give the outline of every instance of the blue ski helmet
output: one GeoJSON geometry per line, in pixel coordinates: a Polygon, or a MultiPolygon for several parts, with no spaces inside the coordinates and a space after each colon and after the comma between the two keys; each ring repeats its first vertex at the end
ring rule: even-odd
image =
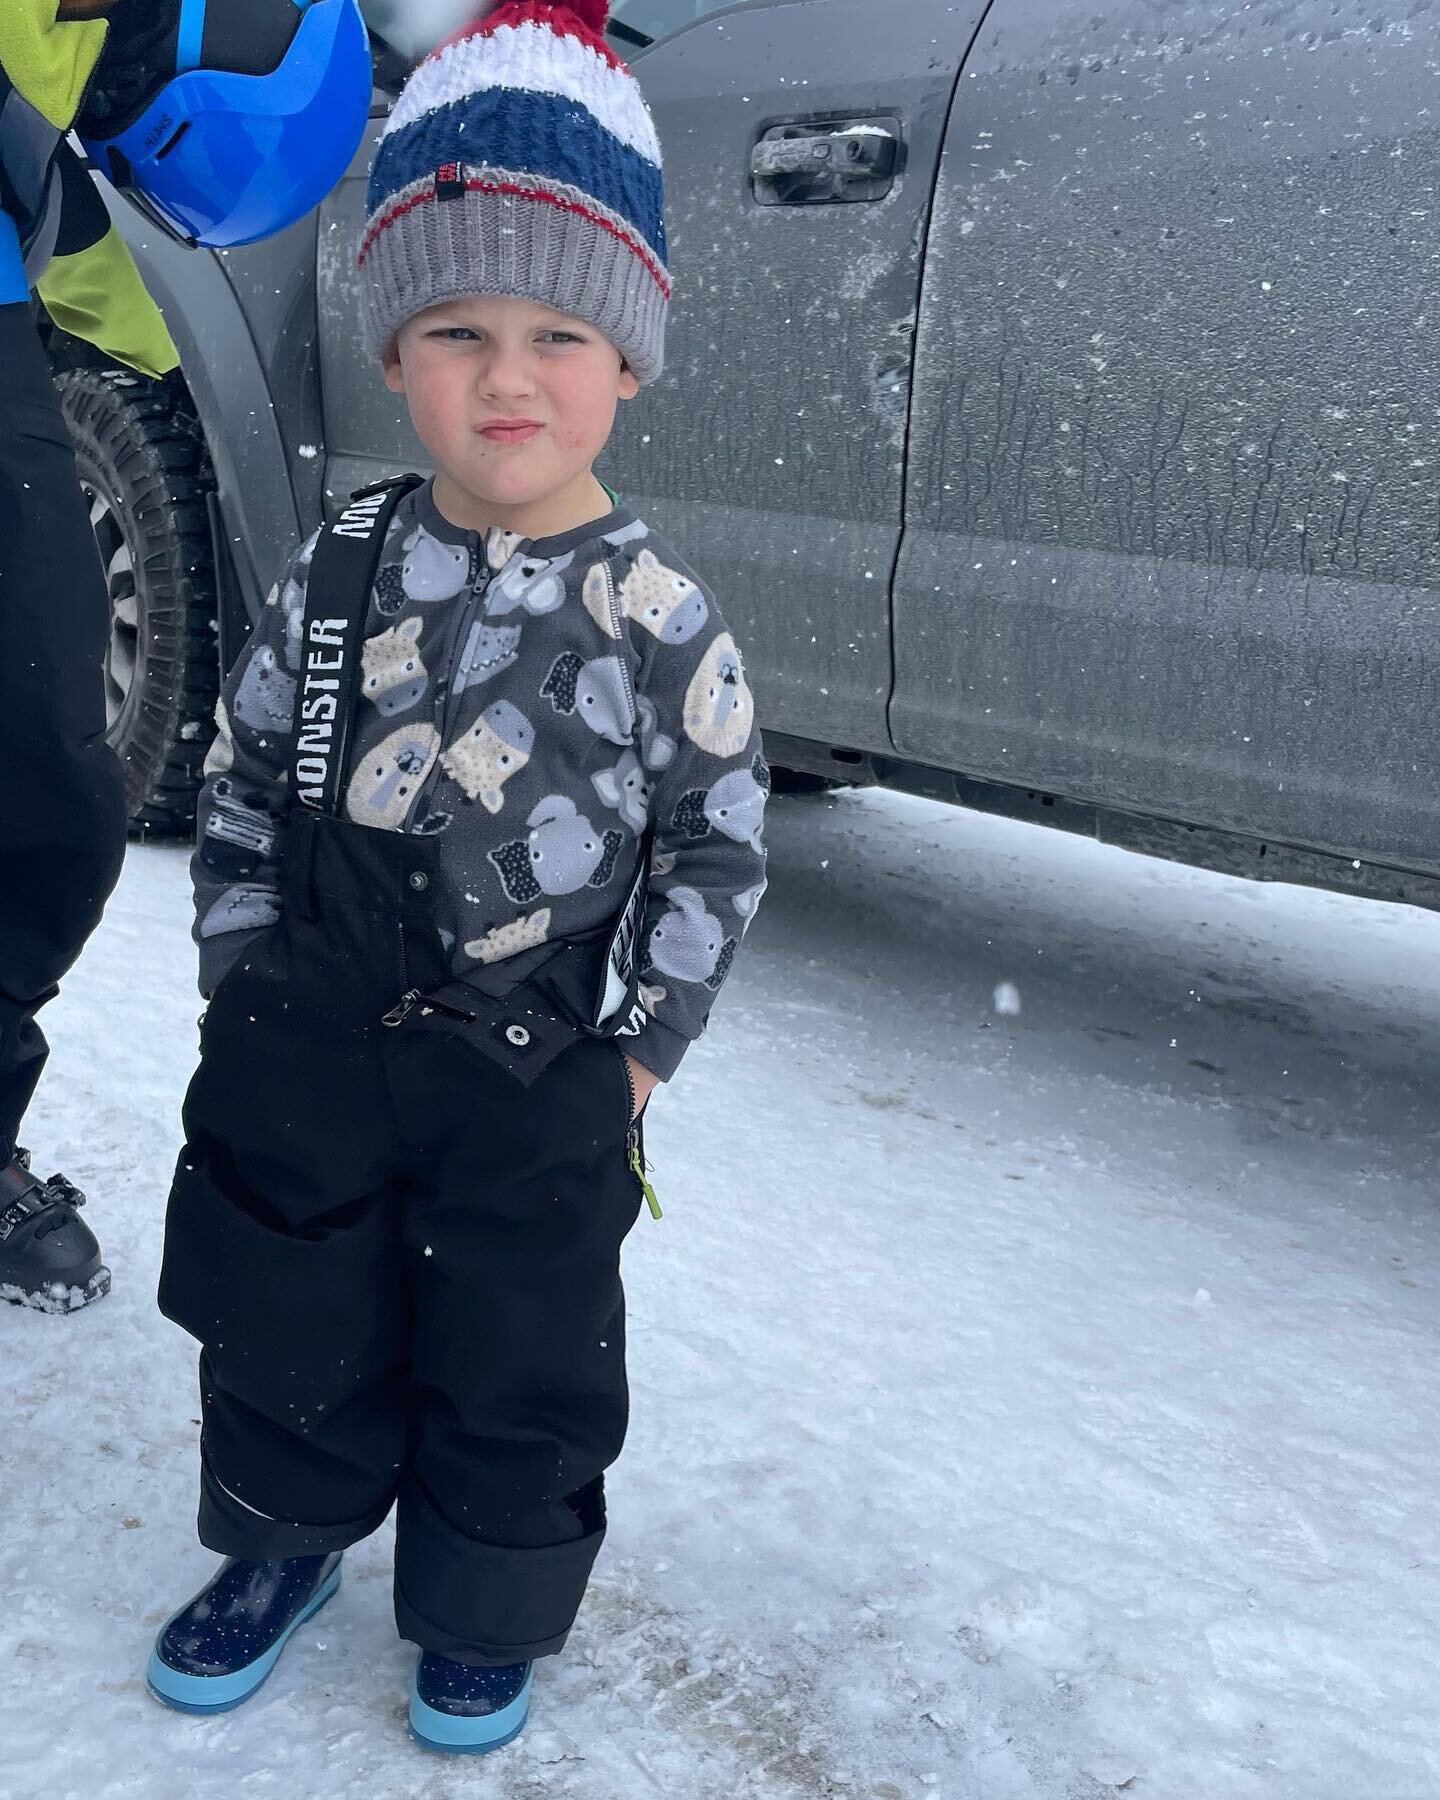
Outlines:
{"type": "Polygon", "coordinates": [[[179,0],[173,76],[144,98],[143,107],[129,118],[108,123],[104,137],[81,136],[91,160],[160,228],[188,243],[220,248],[253,242],[294,223],[320,202],[342,176],[360,143],[369,111],[373,75],[368,32],[355,0],[179,0]]]}

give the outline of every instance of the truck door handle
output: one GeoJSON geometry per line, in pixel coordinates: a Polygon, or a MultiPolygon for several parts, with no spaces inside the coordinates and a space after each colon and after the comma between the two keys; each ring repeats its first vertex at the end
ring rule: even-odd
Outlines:
{"type": "Polygon", "coordinates": [[[866,202],[882,199],[891,189],[901,166],[902,138],[900,120],[892,115],[775,126],[768,129],[752,148],[750,163],[751,186],[757,203],[764,205],[811,205],[866,202]]]}

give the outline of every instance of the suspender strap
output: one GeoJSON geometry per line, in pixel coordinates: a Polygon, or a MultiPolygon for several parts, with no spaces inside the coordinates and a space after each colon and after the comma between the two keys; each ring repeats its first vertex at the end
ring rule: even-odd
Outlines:
{"type": "Polygon", "coordinates": [[[424,483],[422,476],[410,474],[354,492],[350,505],[322,530],[310,564],[303,623],[301,672],[297,688],[291,766],[292,791],[299,803],[324,814],[336,813],[358,697],[364,634],[371,594],[390,523],[402,498],[424,483]]]}
{"type": "Polygon", "coordinates": [[[653,826],[642,839],[637,869],[606,946],[603,970],[591,1020],[585,1023],[593,1036],[637,1035],[646,1017],[638,996],[642,930],[646,907],[654,837],[653,826]]]}

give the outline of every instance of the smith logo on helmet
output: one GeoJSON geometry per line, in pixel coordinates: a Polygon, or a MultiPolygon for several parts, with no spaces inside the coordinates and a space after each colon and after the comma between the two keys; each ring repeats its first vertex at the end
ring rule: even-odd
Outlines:
{"type": "Polygon", "coordinates": [[[175,126],[173,116],[167,112],[146,132],[144,141],[146,150],[152,150],[162,143],[175,126]]]}

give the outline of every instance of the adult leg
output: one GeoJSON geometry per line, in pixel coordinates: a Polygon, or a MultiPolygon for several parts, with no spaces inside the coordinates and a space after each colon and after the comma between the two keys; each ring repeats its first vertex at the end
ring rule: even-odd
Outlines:
{"type": "Polygon", "coordinates": [[[603,1470],[619,1455],[628,1419],[619,1249],[639,1210],[640,1188],[625,1162],[629,1091],[617,1048],[588,1040],[563,1053],[529,1089],[521,1089],[469,1046],[418,1036],[397,1049],[391,1075],[404,1118],[437,1124],[440,1135],[419,1141],[404,1213],[406,1254],[413,1292],[409,1460],[399,1502],[396,1567],[396,1616],[402,1635],[429,1649],[476,1664],[513,1665],[563,1648],[604,1534],[603,1470]]]}
{"type": "Polygon", "coordinates": [[[120,767],[105,742],[102,661],[108,626],[108,594],[80,492],[72,449],[27,304],[0,306],[0,367],[6,371],[0,405],[0,843],[4,852],[0,894],[0,1296],[54,1311],[72,1310],[108,1292],[110,1278],[92,1234],[75,1212],[83,1197],[61,1177],[39,1180],[16,1148],[19,1130],[48,1051],[36,1016],[93,931],[120,870],[125,838],[125,808],[120,767]]]}
{"type": "Polygon", "coordinates": [[[103,655],[108,631],[108,596],[58,399],[26,305],[0,306],[0,365],[6,373],[0,407],[0,770],[0,842],[4,847],[4,879],[0,881],[0,1166],[11,1161],[20,1124],[47,1053],[36,1017],[96,925],[120,870],[125,840],[125,809],[120,765],[104,741],[103,655]]]}

